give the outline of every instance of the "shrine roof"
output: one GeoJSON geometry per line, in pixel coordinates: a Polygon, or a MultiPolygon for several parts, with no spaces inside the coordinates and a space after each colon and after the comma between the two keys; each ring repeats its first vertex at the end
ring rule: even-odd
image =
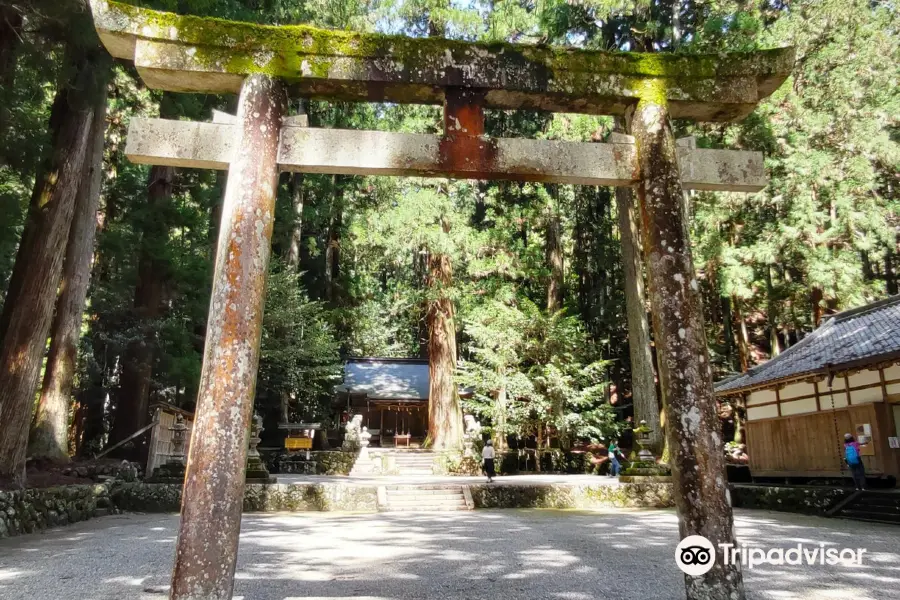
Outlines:
{"type": "Polygon", "coordinates": [[[429,396],[429,365],[427,359],[367,358],[351,358],[345,363],[343,384],[337,387],[338,391],[355,394],[364,394],[371,399],[410,400],[427,400],[429,396]]]}
{"type": "Polygon", "coordinates": [[[886,361],[900,359],[900,294],[883,300],[839,313],[829,318],[818,328],[798,343],[771,360],[751,369],[747,373],[721,381],[716,386],[716,394],[732,394],[804,377],[842,371],[886,361]]]}
{"type": "Polygon", "coordinates": [[[437,38],[413,38],[328,30],[302,25],[270,26],[161,12],[105,0],[91,0],[95,26],[103,43],[114,57],[133,60],[147,86],[171,91],[209,93],[237,92],[246,74],[265,73],[288,81],[296,95],[352,101],[383,101],[403,103],[441,104],[447,87],[464,87],[482,91],[486,108],[531,109],[592,114],[621,114],[649,89],[647,82],[661,80],[673,117],[710,121],[726,121],[742,118],[783,83],[793,66],[794,49],[788,48],[724,54],[697,54],[608,52],[500,43],[473,43],[437,38]]]}

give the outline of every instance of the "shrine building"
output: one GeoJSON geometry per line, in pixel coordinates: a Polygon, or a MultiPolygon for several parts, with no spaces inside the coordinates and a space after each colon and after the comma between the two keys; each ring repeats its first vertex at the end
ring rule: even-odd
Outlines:
{"type": "Polygon", "coordinates": [[[716,386],[716,396],[746,409],[746,439],[752,477],[848,477],[850,472],[843,462],[843,440],[845,433],[851,433],[861,442],[863,459],[868,477],[900,477],[900,299],[900,295],[831,316],[815,331],[776,357],[739,376],[719,382],[716,386]]]}

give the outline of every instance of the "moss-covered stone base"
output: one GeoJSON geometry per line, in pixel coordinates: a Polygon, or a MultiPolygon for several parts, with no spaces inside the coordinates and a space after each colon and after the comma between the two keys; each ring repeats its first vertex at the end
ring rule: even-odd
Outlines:
{"type": "Polygon", "coordinates": [[[89,519],[99,514],[108,514],[115,511],[110,501],[109,486],[104,484],[89,484],[0,492],[0,538],[27,533],[39,532],[49,528],[68,524],[89,519]]]}
{"type": "Polygon", "coordinates": [[[754,485],[733,485],[731,489],[732,505],[737,508],[749,508],[773,510],[823,516],[835,505],[846,498],[852,493],[852,489],[827,487],[798,487],[791,486],[777,487],[754,485]]]}
{"type": "Polygon", "coordinates": [[[475,508],[578,508],[582,509],[622,507],[629,508],[662,508],[674,506],[673,489],[671,484],[652,484],[594,485],[501,485],[483,484],[470,486],[475,508]]]}

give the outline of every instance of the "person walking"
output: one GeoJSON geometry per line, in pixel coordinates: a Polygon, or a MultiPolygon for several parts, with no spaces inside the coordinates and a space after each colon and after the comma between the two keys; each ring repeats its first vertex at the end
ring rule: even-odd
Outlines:
{"type": "Polygon", "coordinates": [[[620,458],[624,458],[617,444],[617,440],[612,439],[608,447],[608,455],[610,463],[610,469],[607,477],[617,477],[619,474],[621,469],[621,465],[618,459],[620,458]]]}
{"type": "Polygon", "coordinates": [[[865,489],[866,481],[865,469],[861,458],[860,445],[849,432],[844,435],[844,442],[845,460],[849,466],[856,490],[860,491],[865,489]]]}
{"type": "Polygon", "coordinates": [[[482,451],[483,463],[483,470],[487,477],[487,482],[491,483],[495,475],[494,459],[495,455],[492,442],[489,438],[485,443],[485,445],[482,451]]]}

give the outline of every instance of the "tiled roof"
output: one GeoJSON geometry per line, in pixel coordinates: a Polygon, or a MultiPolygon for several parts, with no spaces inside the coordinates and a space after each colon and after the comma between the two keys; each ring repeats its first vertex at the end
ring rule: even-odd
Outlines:
{"type": "Polygon", "coordinates": [[[342,386],[338,386],[338,390],[358,394],[364,394],[373,399],[410,400],[427,400],[429,393],[429,367],[428,360],[379,358],[348,359],[344,369],[344,381],[342,386]]]}
{"type": "Polygon", "coordinates": [[[874,363],[881,356],[900,353],[900,294],[884,300],[836,314],[800,342],[773,359],[749,370],[746,374],[721,381],[715,387],[717,393],[730,392],[767,383],[825,370],[826,366],[839,367],[844,364],[871,359],[874,363]]]}

